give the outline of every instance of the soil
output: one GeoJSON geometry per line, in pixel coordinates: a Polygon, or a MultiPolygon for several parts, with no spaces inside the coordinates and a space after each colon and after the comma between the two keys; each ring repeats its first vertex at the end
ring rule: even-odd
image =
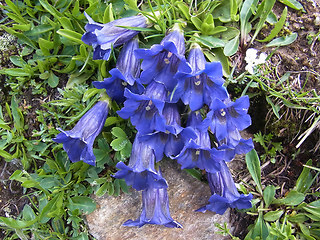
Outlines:
{"type": "MultiPolygon", "coordinates": [[[[288,189],[292,187],[298,175],[300,174],[302,166],[309,159],[313,159],[313,165],[319,167],[319,151],[315,148],[319,139],[319,133],[318,129],[313,132],[300,147],[300,153],[297,154],[298,149],[295,147],[298,142],[298,136],[296,133],[300,134],[311,125],[313,119],[306,121],[310,116],[309,112],[294,110],[280,111],[282,118],[279,120],[275,118],[270,107],[266,102],[264,96],[252,99],[251,103],[250,112],[253,124],[248,130],[248,134],[252,134],[260,131],[263,133],[271,132],[275,134],[275,141],[281,141],[284,147],[277,159],[277,164],[267,163],[262,167],[262,180],[264,184],[270,184],[281,186],[281,191],[277,192],[279,196],[283,196],[288,189]],[[295,136],[288,126],[288,122],[300,130],[295,129],[295,136]],[[296,158],[292,158],[292,154],[296,154],[296,158]]],[[[320,95],[320,41],[316,39],[310,39],[311,34],[317,34],[320,30],[320,0],[300,0],[304,8],[304,11],[298,11],[288,8],[287,26],[285,31],[290,32],[296,32],[299,38],[293,43],[288,46],[277,48],[269,62],[272,66],[277,66],[277,77],[283,76],[286,72],[290,72],[290,88],[298,91],[304,87],[304,90],[313,90],[320,95]]],[[[22,210],[24,205],[28,202],[27,198],[23,197],[23,189],[14,182],[7,180],[15,170],[22,168],[14,161],[8,163],[0,159],[0,216],[17,216],[22,210]]],[[[235,235],[242,239],[245,235],[248,224],[253,222],[251,217],[234,211],[235,219],[242,220],[237,222],[239,226],[236,229],[235,235]]],[[[236,165],[241,169],[233,172],[237,180],[250,179],[242,160],[236,165]]],[[[32,107],[28,109],[30,116],[25,118],[30,120],[36,117],[35,111],[39,105],[30,98],[24,104],[32,107]]],[[[0,99],[1,103],[5,99],[4,76],[0,76],[0,99]]],[[[261,47],[264,46],[256,41],[251,47],[259,49],[262,52],[270,53],[272,49],[261,47]]],[[[284,7],[281,3],[277,3],[277,8],[276,12],[279,17],[284,7]]],[[[244,63],[239,69],[239,73],[244,69],[244,63]]],[[[8,61],[2,61],[0,65],[8,64],[8,61]]],[[[32,96],[27,93],[31,90],[26,90],[25,96],[32,96]]],[[[4,236],[0,229],[0,240],[4,236]]],[[[257,152],[261,151],[257,145],[257,152]]],[[[259,39],[265,38],[262,34],[259,39]]],[[[32,122],[27,123],[32,127],[32,122]]],[[[0,18],[3,17],[0,10],[0,18]]],[[[0,37],[3,33],[4,32],[0,32],[0,37]]]]}

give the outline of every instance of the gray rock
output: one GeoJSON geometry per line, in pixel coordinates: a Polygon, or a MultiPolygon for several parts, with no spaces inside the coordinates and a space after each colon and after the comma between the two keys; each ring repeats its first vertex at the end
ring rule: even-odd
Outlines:
{"type": "Polygon", "coordinates": [[[141,210],[141,192],[135,191],[133,188],[129,195],[123,193],[117,197],[105,195],[103,198],[94,198],[99,206],[94,212],[87,216],[87,220],[91,234],[98,240],[148,240],[150,239],[155,240],[172,239],[177,240],[181,239],[202,240],[208,239],[212,240],[217,239],[221,240],[230,238],[216,234],[217,228],[213,225],[216,223],[224,224],[226,222],[230,230],[230,213],[228,209],[223,216],[207,211],[206,213],[194,212],[194,211],[207,203],[210,196],[210,190],[208,185],[199,181],[180,169],[178,164],[174,161],[170,160],[165,160],[160,162],[163,175],[169,184],[168,193],[170,205],[170,211],[172,218],[183,225],[183,229],[174,229],[156,225],[151,225],[147,224],[140,228],[136,227],[126,227],[121,225],[128,219],[136,220],[140,216],[141,210]]]}

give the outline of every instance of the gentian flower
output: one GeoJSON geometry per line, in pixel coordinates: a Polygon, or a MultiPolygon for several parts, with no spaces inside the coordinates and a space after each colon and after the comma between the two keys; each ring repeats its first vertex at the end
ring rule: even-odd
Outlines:
{"type": "Polygon", "coordinates": [[[156,171],[154,166],[155,160],[155,156],[153,151],[150,147],[139,140],[139,134],[137,134],[133,144],[131,155],[129,162],[127,167],[122,161],[117,163],[116,167],[120,169],[114,176],[116,178],[125,179],[127,185],[132,185],[132,187],[139,191],[139,190],[143,190],[149,188],[149,187],[154,188],[166,188],[167,184],[166,180],[156,171]]]}
{"type": "Polygon", "coordinates": [[[138,58],[143,60],[141,67],[143,70],[140,77],[141,83],[148,84],[152,81],[163,83],[169,91],[173,90],[176,84],[176,80],[173,78],[177,71],[179,64],[186,61],[184,55],[185,51],[185,47],[184,36],[181,29],[176,24],[172,31],[168,35],[164,37],[160,44],[155,44],[149,49],[138,49],[135,53],[138,58]]]}
{"type": "Polygon", "coordinates": [[[173,95],[173,102],[176,102],[180,97],[184,104],[189,105],[191,110],[194,111],[198,110],[205,104],[210,105],[213,99],[218,98],[222,101],[228,97],[227,89],[223,85],[224,81],[222,77],[222,66],[220,62],[215,62],[207,63],[201,48],[198,44],[194,43],[190,51],[188,58],[188,62],[191,68],[190,70],[183,65],[179,65],[181,66],[178,70],[178,72],[175,77],[178,79],[178,83],[173,95]]]}
{"type": "Polygon", "coordinates": [[[178,154],[182,149],[184,145],[184,139],[188,139],[197,138],[192,128],[183,128],[179,125],[181,125],[180,115],[176,104],[169,103],[165,103],[165,105],[162,114],[166,120],[166,128],[165,132],[157,131],[143,135],[139,139],[148,145],[154,150],[157,162],[163,158],[163,153],[167,156],[174,156],[178,154]]]}
{"type": "Polygon", "coordinates": [[[219,142],[219,146],[216,148],[225,154],[224,155],[223,159],[228,162],[232,160],[236,154],[245,154],[252,150],[254,147],[252,139],[243,139],[240,134],[238,130],[236,128],[236,130],[229,132],[229,133],[226,138],[220,141],[219,142]]]}
{"type": "MultiPolygon", "coordinates": [[[[146,224],[150,224],[163,225],[170,228],[182,228],[181,224],[173,220],[170,214],[169,207],[169,201],[167,192],[167,188],[154,188],[150,187],[142,191],[142,212],[139,218],[134,221],[130,219],[126,221],[123,225],[126,226],[136,226],[141,227],[146,224]]],[[[162,176],[159,169],[158,174],[162,176]]]]}
{"type": "Polygon", "coordinates": [[[95,165],[95,157],[93,153],[93,144],[95,139],[99,134],[103,127],[108,114],[109,107],[108,102],[104,101],[98,101],[89,111],[84,114],[72,130],[68,131],[64,131],[60,129],[61,133],[60,133],[52,140],[58,143],[63,143],[63,149],[67,152],[69,159],[73,162],[83,161],[88,164],[95,165]]]}
{"type": "Polygon", "coordinates": [[[155,131],[153,130],[166,132],[166,121],[162,114],[163,109],[165,104],[165,100],[167,97],[167,92],[165,87],[162,83],[152,82],[146,87],[144,94],[140,95],[132,93],[132,92],[126,88],[124,94],[127,99],[124,103],[124,107],[119,111],[117,112],[120,117],[124,119],[130,118],[132,123],[141,134],[149,133],[155,131]]]}
{"type": "Polygon", "coordinates": [[[227,137],[229,133],[238,130],[242,130],[246,128],[251,125],[251,118],[247,113],[249,106],[249,100],[248,96],[242,96],[234,102],[230,101],[230,99],[223,101],[219,99],[215,99],[210,106],[211,111],[207,114],[207,118],[204,120],[205,124],[209,125],[212,131],[215,135],[218,141],[220,141],[227,137]]]}
{"type": "Polygon", "coordinates": [[[221,160],[221,171],[214,173],[207,173],[208,180],[212,195],[209,200],[209,204],[195,211],[204,212],[208,210],[222,215],[229,207],[233,208],[242,209],[252,208],[251,200],[253,196],[251,193],[247,195],[241,194],[238,191],[236,187],[231,174],[225,162],[221,160]]]}
{"type": "Polygon", "coordinates": [[[88,45],[92,45],[94,49],[93,56],[93,60],[100,59],[108,60],[110,56],[112,46],[115,47],[119,46],[127,42],[140,32],[128,29],[118,26],[135,27],[141,27],[143,28],[147,26],[146,21],[148,19],[141,15],[124,18],[115,20],[111,22],[105,24],[97,23],[86,13],[84,13],[89,23],[85,27],[86,33],[82,37],[82,41],[88,45]]]}
{"type": "Polygon", "coordinates": [[[107,93],[109,97],[115,100],[119,103],[123,102],[125,100],[124,93],[124,89],[127,88],[132,92],[140,94],[143,92],[144,88],[138,80],[140,73],[140,61],[135,57],[133,53],[135,49],[138,49],[138,39],[132,39],[124,45],[117,59],[116,67],[108,72],[112,75],[110,78],[105,78],[103,82],[95,81],[93,83],[94,87],[100,89],[105,88],[107,93]]]}
{"type": "Polygon", "coordinates": [[[220,170],[220,166],[219,162],[224,159],[222,157],[223,153],[214,148],[211,148],[210,136],[207,130],[203,125],[202,118],[199,112],[193,112],[189,117],[188,121],[188,125],[193,128],[195,133],[197,137],[196,139],[190,139],[185,145],[179,154],[172,158],[176,159],[181,166],[182,169],[186,168],[188,169],[196,167],[207,171],[208,172],[216,172],[220,170]]]}

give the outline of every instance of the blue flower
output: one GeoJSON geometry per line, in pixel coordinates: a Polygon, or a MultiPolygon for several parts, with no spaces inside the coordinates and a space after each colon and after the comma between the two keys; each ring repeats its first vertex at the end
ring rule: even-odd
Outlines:
{"type": "Polygon", "coordinates": [[[207,173],[208,180],[212,195],[209,200],[209,204],[195,211],[204,212],[208,210],[222,215],[228,208],[247,209],[252,207],[251,200],[253,197],[251,193],[247,195],[241,194],[238,191],[236,187],[231,174],[225,162],[221,160],[221,171],[214,173],[207,173]]]}
{"type": "Polygon", "coordinates": [[[224,155],[223,159],[228,162],[232,160],[236,154],[245,154],[252,150],[254,147],[252,139],[243,139],[240,134],[238,130],[236,128],[236,130],[229,132],[228,136],[224,139],[219,142],[219,145],[217,149],[224,153],[224,155]]]}
{"type": "Polygon", "coordinates": [[[103,127],[108,114],[109,107],[107,102],[103,101],[100,101],[92,107],[88,112],[84,114],[72,130],[68,131],[64,131],[60,129],[61,133],[60,133],[52,140],[58,143],[63,143],[63,149],[67,152],[69,159],[73,162],[77,162],[81,160],[91,165],[95,165],[95,157],[93,153],[93,144],[95,139],[99,134],[103,127]]]}
{"type": "Polygon", "coordinates": [[[189,139],[185,144],[183,148],[179,154],[172,158],[176,159],[181,166],[182,169],[186,168],[188,169],[196,167],[207,171],[208,172],[216,172],[220,170],[220,166],[219,161],[223,160],[223,156],[222,152],[214,148],[211,148],[210,136],[207,130],[203,125],[202,118],[199,112],[193,112],[189,117],[188,122],[188,126],[192,127],[197,137],[194,139],[189,139]]]}
{"type": "Polygon", "coordinates": [[[121,118],[126,119],[130,118],[132,123],[141,134],[150,133],[155,130],[165,132],[166,130],[166,121],[162,114],[163,109],[165,104],[165,100],[167,97],[167,92],[164,85],[156,82],[152,82],[146,87],[144,94],[140,95],[132,93],[132,92],[126,88],[124,94],[127,99],[124,103],[124,107],[119,111],[117,112],[121,118]]]}
{"type": "MultiPolygon", "coordinates": [[[[134,221],[130,219],[126,221],[123,225],[126,226],[134,226],[141,227],[146,224],[150,224],[163,225],[170,228],[182,228],[181,224],[173,220],[170,214],[169,207],[169,201],[167,192],[167,188],[154,188],[150,187],[142,191],[142,212],[139,218],[134,221]]],[[[162,176],[159,169],[158,174],[162,176]]]]}
{"type": "Polygon", "coordinates": [[[191,128],[185,128],[185,129],[181,127],[180,115],[178,111],[178,108],[176,104],[169,103],[165,103],[165,105],[162,114],[166,120],[166,128],[165,132],[157,131],[143,135],[139,139],[148,145],[154,150],[157,162],[163,158],[163,152],[167,156],[175,156],[183,149],[185,139],[197,138],[194,132],[191,128]]]}
{"type": "Polygon", "coordinates": [[[238,99],[234,102],[230,101],[229,99],[222,101],[216,98],[210,106],[210,111],[207,115],[207,117],[204,122],[210,126],[211,130],[215,135],[218,141],[220,141],[227,137],[229,133],[238,130],[242,130],[246,128],[251,125],[251,118],[247,113],[249,106],[249,100],[248,96],[243,96],[238,99]]]}
{"type": "Polygon", "coordinates": [[[84,13],[89,23],[85,27],[86,33],[82,37],[82,41],[87,44],[93,46],[94,50],[93,55],[93,59],[101,59],[108,60],[110,56],[112,46],[115,47],[119,46],[127,42],[140,32],[120,27],[120,26],[133,27],[147,27],[146,20],[147,20],[143,15],[129,17],[115,20],[106,24],[96,23],[88,14],[84,13]]]}
{"type": "Polygon", "coordinates": [[[128,166],[127,166],[122,162],[117,163],[116,167],[120,169],[114,176],[116,178],[125,179],[127,185],[130,185],[137,190],[143,190],[150,187],[153,188],[166,188],[167,184],[166,180],[156,171],[154,165],[155,161],[155,157],[154,152],[150,147],[139,140],[139,135],[137,134],[133,144],[131,155],[128,166]]]}
{"type": "Polygon", "coordinates": [[[173,96],[173,101],[176,102],[180,97],[184,104],[189,105],[191,110],[194,111],[198,110],[205,104],[210,105],[213,99],[218,98],[222,101],[228,97],[227,89],[223,85],[224,81],[222,77],[222,67],[220,62],[207,63],[200,47],[198,44],[193,44],[188,57],[188,62],[191,68],[189,69],[185,65],[181,64],[175,77],[179,80],[173,96]]]}
{"type": "Polygon", "coordinates": [[[119,103],[123,102],[125,100],[124,93],[124,89],[127,88],[132,92],[140,94],[143,92],[144,88],[138,80],[140,73],[140,62],[134,55],[134,50],[138,48],[138,39],[133,39],[126,43],[121,50],[117,60],[116,67],[108,72],[113,76],[109,78],[105,78],[103,82],[95,81],[93,83],[94,86],[99,89],[105,88],[107,93],[109,97],[115,100],[119,103]]]}
{"type": "Polygon", "coordinates": [[[152,81],[163,83],[169,91],[173,90],[176,84],[176,80],[174,79],[174,75],[176,74],[179,64],[186,61],[184,56],[185,48],[184,36],[180,29],[171,31],[168,35],[164,37],[160,44],[155,44],[149,49],[139,49],[135,52],[137,57],[144,60],[143,61],[141,66],[143,70],[140,77],[141,83],[148,84],[152,81]]]}

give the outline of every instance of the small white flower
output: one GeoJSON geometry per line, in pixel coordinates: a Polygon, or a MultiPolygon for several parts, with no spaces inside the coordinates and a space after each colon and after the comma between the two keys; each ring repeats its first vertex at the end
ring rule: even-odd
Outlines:
{"type": "Polygon", "coordinates": [[[263,53],[260,54],[258,58],[257,54],[258,50],[253,48],[249,48],[248,50],[247,48],[245,60],[247,63],[245,70],[247,70],[250,74],[254,74],[254,70],[255,66],[265,63],[267,56],[267,54],[263,53]]]}

